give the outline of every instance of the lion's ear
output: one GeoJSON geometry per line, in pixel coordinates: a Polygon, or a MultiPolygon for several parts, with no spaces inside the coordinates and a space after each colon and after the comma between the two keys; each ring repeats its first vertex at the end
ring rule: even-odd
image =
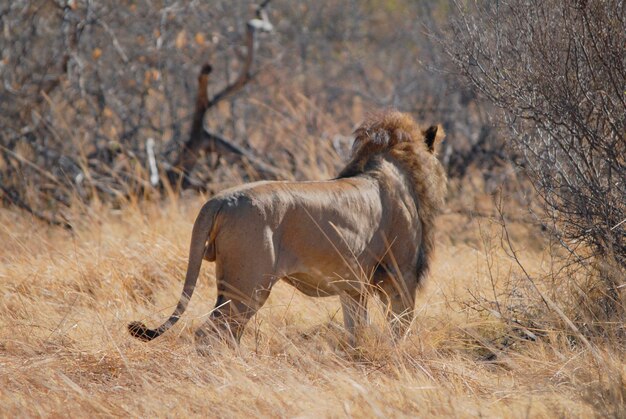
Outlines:
{"type": "Polygon", "coordinates": [[[445,137],[444,129],[439,125],[433,125],[426,129],[423,133],[425,142],[429,151],[433,153],[437,144],[445,137]]]}

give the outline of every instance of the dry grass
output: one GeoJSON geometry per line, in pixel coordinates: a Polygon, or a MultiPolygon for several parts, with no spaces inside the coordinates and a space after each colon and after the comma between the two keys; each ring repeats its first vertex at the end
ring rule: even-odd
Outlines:
{"type": "MultiPolygon", "coordinates": [[[[555,417],[624,416],[625,361],[621,347],[607,340],[593,343],[597,356],[571,339],[564,329],[534,330],[536,341],[521,338],[507,323],[481,309],[521,276],[519,269],[496,244],[497,229],[491,222],[452,213],[441,217],[435,266],[418,300],[416,321],[407,339],[393,343],[378,316],[358,350],[346,349],[338,300],[308,298],[279,283],[267,304],[248,327],[239,349],[218,346],[210,356],[200,357],[194,350],[192,332],[211,308],[215,299],[213,264],[205,262],[198,291],[180,325],[156,341],[146,344],[130,338],[125,329],[126,322],[143,317],[151,326],[164,320],[178,298],[184,274],[192,222],[202,200],[188,197],[180,202],[149,203],[120,210],[94,207],[74,235],[47,227],[22,214],[0,209],[0,411],[3,416],[127,416],[327,416],[426,416],[555,417]]],[[[538,275],[550,268],[545,246],[531,226],[511,225],[512,234],[517,238],[526,270],[538,275]]]]}
{"type": "MultiPolygon", "coordinates": [[[[174,328],[155,341],[146,344],[130,337],[125,328],[130,320],[143,320],[150,326],[158,325],[169,315],[179,297],[186,268],[191,227],[203,200],[192,195],[152,202],[155,191],[121,204],[106,194],[77,193],[72,183],[66,193],[84,197],[67,210],[76,228],[73,233],[50,227],[14,208],[0,208],[0,417],[67,416],[338,417],[342,416],[413,417],[626,417],[626,346],[623,320],[625,291],[622,295],[622,318],[594,310],[605,297],[593,274],[563,270],[549,241],[541,237],[540,229],[516,213],[507,225],[521,263],[533,282],[502,244],[498,220],[472,217],[461,210],[472,209],[482,214],[496,213],[491,198],[477,191],[491,190],[500,177],[483,170],[463,180],[463,194],[452,198],[449,212],[439,218],[434,266],[418,299],[416,319],[406,339],[392,340],[375,301],[370,303],[375,318],[358,349],[347,348],[338,299],[309,299],[283,283],[276,285],[268,302],[248,326],[239,348],[216,346],[208,357],[196,354],[192,331],[203,322],[215,303],[214,265],[205,261],[190,308],[174,328]],[[540,292],[554,303],[551,308],[543,302],[540,292]],[[593,315],[576,315],[580,306],[593,315]]],[[[350,87],[353,81],[327,76],[341,73],[342,66],[319,66],[315,77],[279,63],[275,69],[263,69],[256,80],[260,90],[232,105],[215,107],[212,122],[222,132],[271,164],[290,171],[296,179],[327,179],[338,172],[352,141],[346,136],[375,104],[356,96],[337,97],[328,86],[350,87]]],[[[71,89],[51,91],[42,114],[63,153],[94,152],[96,137],[117,143],[124,128],[119,117],[107,117],[96,123],[86,103],[72,103],[71,89]]],[[[445,121],[431,120],[430,106],[458,121],[450,152],[473,147],[463,132],[474,132],[483,119],[481,107],[461,105],[447,92],[441,100],[440,81],[423,83],[418,72],[403,85],[425,86],[423,92],[400,107],[411,109],[414,102],[427,125],[445,121]]],[[[149,126],[131,138],[138,151],[152,135],[163,153],[174,132],[166,125],[188,114],[188,102],[164,89],[145,89],[149,126]],[[171,116],[162,104],[171,101],[171,116]]],[[[0,166],[14,164],[28,200],[47,209],[47,200],[61,182],[38,182],[37,151],[26,146],[18,155],[29,164],[0,160],[0,166]]],[[[395,85],[397,69],[404,62],[376,54],[360,58],[375,91],[386,92],[395,85]]],[[[202,164],[193,175],[210,181],[211,192],[239,183],[253,170],[239,168],[225,160],[217,169],[202,164]]],[[[122,175],[142,185],[149,178],[145,161],[121,154],[114,163],[122,175]]],[[[352,48],[361,56],[364,43],[336,44],[320,40],[337,62],[353,61],[352,48]]],[[[428,62],[428,49],[415,44],[419,59],[428,62]]],[[[411,13],[406,14],[408,25],[420,29],[411,13]]],[[[407,48],[394,48],[411,61],[407,48]]],[[[40,132],[42,143],[48,144],[47,133],[40,132]]],[[[160,80],[175,80],[173,72],[160,80]]],[[[399,21],[393,32],[403,33],[399,21]]],[[[91,169],[82,161],[87,178],[91,169]]],[[[380,41],[391,45],[386,34],[380,41]]]]}

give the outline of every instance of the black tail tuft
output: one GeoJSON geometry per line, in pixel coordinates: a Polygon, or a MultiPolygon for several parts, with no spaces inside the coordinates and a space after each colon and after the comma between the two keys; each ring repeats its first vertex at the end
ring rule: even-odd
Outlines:
{"type": "Polygon", "coordinates": [[[139,322],[132,322],[128,324],[128,330],[130,334],[134,337],[139,339],[143,341],[150,341],[159,336],[160,335],[156,330],[148,329],[143,323],[139,322]]]}

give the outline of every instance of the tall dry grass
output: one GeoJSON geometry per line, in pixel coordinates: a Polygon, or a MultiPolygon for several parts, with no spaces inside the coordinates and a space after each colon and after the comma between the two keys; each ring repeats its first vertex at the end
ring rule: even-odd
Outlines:
{"type": "MultiPolygon", "coordinates": [[[[121,210],[95,205],[82,215],[74,234],[47,227],[27,215],[0,209],[0,410],[1,416],[209,416],[226,417],[345,416],[386,417],[390,416],[587,417],[624,417],[626,372],[623,341],[617,337],[589,338],[587,347],[563,324],[560,317],[540,302],[521,269],[501,247],[501,225],[487,218],[476,218],[453,211],[462,198],[451,203],[452,210],[439,218],[438,248],[432,270],[418,299],[416,319],[407,338],[397,341],[390,338],[376,301],[369,301],[375,318],[358,349],[347,348],[338,300],[307,298],[285,284],[277,284],[268,302],[250,324],[238,349],[217,345],[209,356],[199,356],[193,346],[193,332],[214,305],[214,265],[206,261],[190,309],[174,329],[148,345],[131,338],[125,330],[127,321],[142,318],[152,325],[162,322],[178,299],[182,284],[192,223],[203,200],[195,196],[155,203],[131,204],[121,210]]],[[[512,221],[507,226],[524,268],[536,281],[555,271],[554,260],[535,226],[512,221]]],[[[558,293],[548,281],[537,285],[559,302],[558,293]]],[[[489,198],[463,196],[489,209],[489,198]]],[[[572,316],[569,307],[562,307],[564,316],[572,316]]]]}
{"type": "MultiPolygon", "coordinates": [[[[145,344],[128,336],[127,322],[141,319],[153,327],[169,315],[179,297],[186,268],[191,225],[204,199],[192,195],[159,197],[160,191],[143,189],[150,175],[141,153],[117,155],[111,176],[126,179],[119,201],[100,191],[96,182],[64,187],[53,172],[42,185],[28,175],[25,166],[39,173],[40,152],[25,143],[17,158],[0,160],[0,166],[15,165],[16,181],[29,200],[47,209],[49,190],[76,200],[60,212],[75,226],[73,232],[52,228],[13,207],[0,207],[0,416],[202,416],[233,417],[262,416],[353,416],[626,417],[624,295],[605,306],[601,287],[594,287],[598,274],[619,276],[622,272],[593,273],[574,269],[560,258],[559,251],[521,211],[517,192],[505,184],[506,224],[497,216],[499,208],[485,192],[501,181],[490,162],[482,172],[455,179],[448,212],[439,218],[436,256],[416,306],[417,316],[406,339],[392,340],[376,301],[369,301],[374,321],[357,349],[348,347],[338,299],[309,299],[283,283],[276,286],[268,302],[248,326],[240,347],[216,346],[209,356],[198,356],[193,345],[193,330],[204,321],[215,301],[214,265],[206,261],[189,310],[178,324],[158,340],[145,344]]],[[[297,179],[325,179],[335,175],[351,141],[338,133],[349,133],[371,107],[398,106],[413,111],[428,123],[444,122],[452,140],[443,157],[449,163],[465,148],[472,151],[487,117],[437,78],[420,80],[409,57],[435,55],[432,46],[422,48],[399,27],[423,32],[412,14],[392,2],[384,9],[365,1],[368,14],[344,14],[399,54],[397,60],[382,54],[366,55],[361,41],[328,42],[341,26],[329,26],[328,35],[300,31],[324,48],[320,59],[313,54],[307,63],[315,70],[302,75],[295,64],[259,72],[255,93],[215,109],[207,123],[297,179]],[[373,90],[364,96],[352,77],[361,67],[373,90]],[[367,19],[371,7],[409,19],[367,19]],[[402,43],[390,42],[385,27],[396,31],[402,43]],[[377,21],[382,30],[370,30],[377,21]],[[337,51],[351,52],[342,59],[337,51]]],[[[63,84],[44,103],[51,134],[39,128],[37,141],[52,135],[59,149],[89,155],[96,130],[109,142],[121,139],[122,124],[109,108],[101,122],[93,119],[85,103],[75,103],[63,84]]],[[[186,133],[187,87],[174,96],[143,83],[144,107],[132,111],[148,114],[150,126],[128,140],[142,151],[147,138],[154,135],[159,153],[167,157],[168,142],[186,133]],[[171,101],[168,116],[162,102],[171,101]]],[[[251,169],[224,162],[196,168],[197,178],[210,181],[210,193],[255,177],[251,169]]],[[[324,18],[328,5],[313,3],[309,19],[324,18]]],[[[86,180],[92,171],[85,157],[74,155],[86,180]]],[[[169,79],[181,84],[187,79],[164,70],[159,86],[169,79]]],[[[176,67],[198,65],[196,52],[190,60],[175,59],[176,67]]],[[[287,64],[299,54],[285,54],[287,64]]],[[[343,13],[329,14],[334,23],[343,13]]],[[[336,11],[349,7],[338,1],[336,11]]],[[[141,95],[123,90],[137,100],[141,95]]],[[[91,47],[82,52],[92,58],[91,47]]]]}

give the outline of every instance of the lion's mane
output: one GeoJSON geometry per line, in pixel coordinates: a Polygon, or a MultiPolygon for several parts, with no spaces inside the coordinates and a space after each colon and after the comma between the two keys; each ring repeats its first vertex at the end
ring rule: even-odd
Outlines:
{"type": "Polygon", "coordinates": [[[434,247],[435,218],[442,210],[447,190],[447,178],[443,168],[436,158],[437,145],[445,135],[441,127],[434,127],[424,130],[416,123],[410,115],[396,111],[390,111],[371,115],[354,133],[355,139],[350,160],[339,176],[340,178],[351,177],[370,171],[375,172],[377,164],[386,157],[396,160],[406,172],[410,181],[423,232],[418,265],[418,276],[422,277],[427,271],[434,247]]]}

